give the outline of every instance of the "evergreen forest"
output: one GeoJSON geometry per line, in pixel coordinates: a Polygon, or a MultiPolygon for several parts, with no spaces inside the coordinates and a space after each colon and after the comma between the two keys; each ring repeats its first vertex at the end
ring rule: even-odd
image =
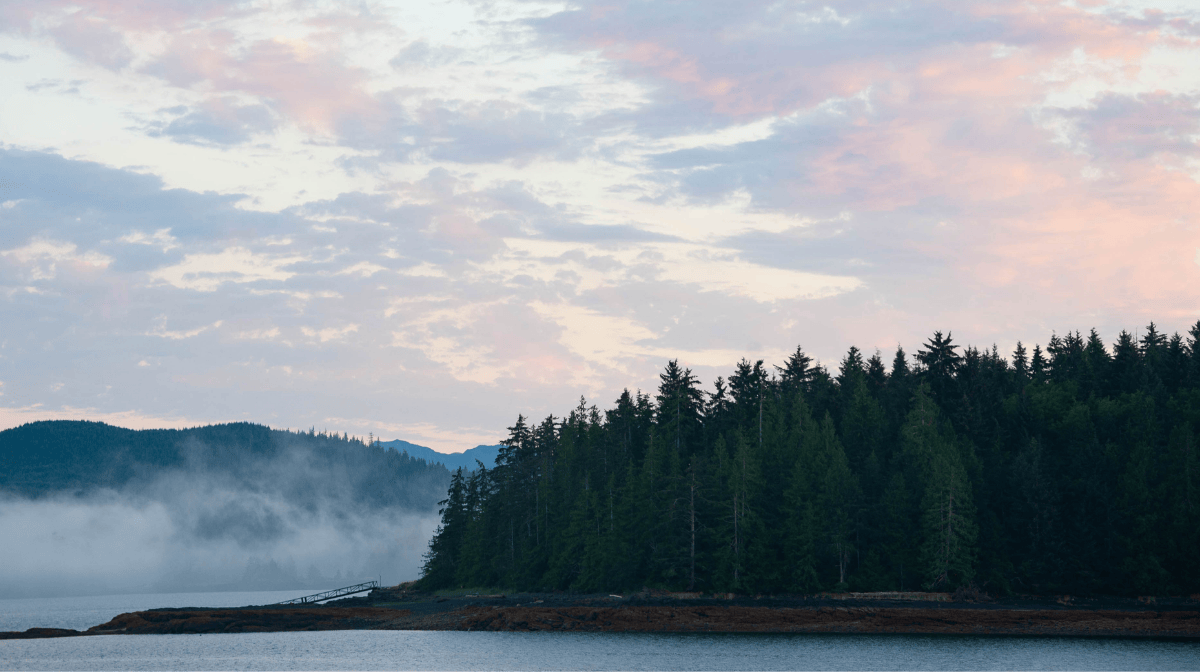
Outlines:
{"type": "Polygon", "coordinates": [[[950,334],[935,333],[911,357],[900,347],[889,360],[851,347],[835,370],[819,365],[799,348],[779,366],[744,360],[705,391],[691,371],[669,361],[653,393],[625,392],[605,411],[582,400],[566,416],[534,421],[518,415],[494,468],[454,471],[419,582],[424,588],[501,587],[516,590],[623,591],[644,588],[749,594],[892,590],[985,591],[991,594],[1173,595],[1200,592],[1200,463],[1196,444],[1200,422],[1200,328],[1200,321],[1185,335],[1166,335],[1153,324],[1136,336],[1124,331],[1109,345],[1095,331],[1052,336],[1045,347],[1018,345],[1012,354],[955,345],[950,334]]]}
{"type": "Polygon", "coordinates": [[[235,491],[279,493],[286,501],[312,508],[321,500],[335,499],[366,507],[431,511],[450,480],[446,468],[384,447],[372,436],[370,440],[311,429],[300,433],[243,422],[179,429],[131,430],[99,422],[58,420],[34,422],[0,432],[0,495],[33,498],[67,495],[82,496],[105,490],[130,493],[154,490],[162,477],[178,473],[193,485],[201,481],[214,482],[235,491]]]}

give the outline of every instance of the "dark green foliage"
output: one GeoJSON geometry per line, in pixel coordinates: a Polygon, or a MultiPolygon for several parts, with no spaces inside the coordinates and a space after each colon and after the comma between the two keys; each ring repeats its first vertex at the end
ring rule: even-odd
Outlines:
{"type": "Polygon", "coordinates": [[[1095,331],[1051,336],[1046,347],[1018,345],[1009,362],[993,348],[960,347],[938,331],[919,350],[914,364],[899,347],[888,367],[879,352],[867,359],[852,347],[832,375],[798,348],[780,367],[744,360],[704,394],[691,373],[672,360],[653,395],[626,392],[604,413],[582,402],[564,419],[549,418],[534,429],[519,416],[496,470],[455,477],[422,581],[428,587],[500,585],[513,588],[618,591],[642,587],[748,593],[925,589],[948,590],[971,584],[996,593],[1189,594],[1200,588],[1200,321],[1184,336],[1167,336],[1151,324],[1139,338],[1123,331],[1108,348],[1095,331]]]}
{"type": "Polygon", "coordinates": [[[336,498],[373,507],[393,507],[429,511],[444,494],[450,479],[446,469],[366,441],[316,431],[290,432],[248,423],[234,423],[183,429],[130,430],[97,422],[43,420],[0,432],[0,491],[28,498],[59,494],[81,495],[101,489],[128,491],[147,487],[167,473],[182,473],[197,477],[213,478],[244,491],[277,491],[288,500],[305,506],[322,498],[336,498]]]}
{"type": "Polygon", "coordinates": [[[439,502],[442,523],[435,533],[425,557],[422,574],[431,582],[447,585],[453,584],[458,580],[459,563],[462,559],[460,550],[464,547],[465,538],[470,512],[468,508],[467,486],[463,468],[459,468],[452,473],[447,499],[439,502]]]}

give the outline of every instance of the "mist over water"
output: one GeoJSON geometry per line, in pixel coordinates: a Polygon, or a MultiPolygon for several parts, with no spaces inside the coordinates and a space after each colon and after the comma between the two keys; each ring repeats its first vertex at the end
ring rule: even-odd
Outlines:
{"type": "Polygon", "coordinates": [[[223,451],[193,441],[186,449],[187,461],[181,468],[162,470],[145,469],[119,488],[95,488],[29,498],[0,492],[0,597],[25,597],[185,591],[323,589],[380,577],[387,584],[417,578],[423,554],[438,520],[435,509],[385,503],[359,479],[330,467],[328,459],[315,459],[312,450],[298,442],[266,456],[241,457],[242,463],[231,469],[223,451]]]}
{"type": "Polygon", "coordinates": [[[0,597],[16,597],[208,590],[259,590],[309,587],[317,589],[382,577],[386,584],[417,578],[422,555],[437,523],[437,515],[379,511],[341,512],[320,510],[310,511],[274,499],[220,491],[211,501],[187,492],[181,501],[160,502],[126,499],[113,492],[80,499],[4,500],[0,505],[0,566],[0,597]]]}

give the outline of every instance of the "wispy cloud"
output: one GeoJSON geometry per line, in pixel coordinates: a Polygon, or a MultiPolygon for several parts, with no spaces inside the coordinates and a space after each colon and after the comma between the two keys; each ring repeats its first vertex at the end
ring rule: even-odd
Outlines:
{"type": "Polygon", "coordinates": [[[208,325],[204,325],[188,330],[170,330],[166,328],[167,320],[166,316],[162,316],[155,327],[144,335],[174,340],[180,340],[192,338],[208,331],[219,329],[223,323],[223,320],[218,320],[208,325]]]}
{"type": "Polygon", "coordinates": [[[160,281],[182,289],[191,289],[208,292],[214,291],[224,283],[254,283],[262,281],[284,281],[296,274],[285,269],[305,258],[297,256],[273,256],[255,252],[242,247],[231,247],[216,253],[188,254],[177,264],[155,270],[148,275],[153,280],[160,281]]]}
{"type": "Polygon", "coordinates": [[[852,342],[864,348],[914,344],[937,326],[975,343],[1037,342],[1053,329],[1131,327],[1154,318],[1177,330],[1200,315],[1200,155],[1199,10],[1155,2],[850,1],[827,6],[802,3],[497,2],[371,3],[349,9],[310,3],[13,1],[0,8],[1,66],[0,199],[0,320],[4,322],[5,402],[12,409],[90,409],[99,417],[174,417],[247,418],[294,427],[336,418],[349,431],[407,432],[445,446],[502,431],[517,409],[546,414],[583,392],[603,403],[626,385],[650,387],[663,360],[676,355],[706,378],[725,373],[740,356],[779,358],[799,344],[831,362],[852,342]],[[70,381],[50,394],[47,381],[70,381]]]}

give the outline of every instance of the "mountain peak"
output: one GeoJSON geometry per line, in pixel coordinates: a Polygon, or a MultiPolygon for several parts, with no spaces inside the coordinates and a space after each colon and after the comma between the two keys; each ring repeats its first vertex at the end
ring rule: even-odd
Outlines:
{"type": "Polygon", "coordinates": [[[439,463],[452,471],[460,467],[464,468],[469,471],[477,468],[476,460],[483,463],[488,469],[494,467],[501,445],[479,445],[460,453],[441,453],[427,447],[398,439],[380,443],[383,447],[388,448],[401,452],[406,452],[413,458],[422,459],[431,464],[439,463]]]}

